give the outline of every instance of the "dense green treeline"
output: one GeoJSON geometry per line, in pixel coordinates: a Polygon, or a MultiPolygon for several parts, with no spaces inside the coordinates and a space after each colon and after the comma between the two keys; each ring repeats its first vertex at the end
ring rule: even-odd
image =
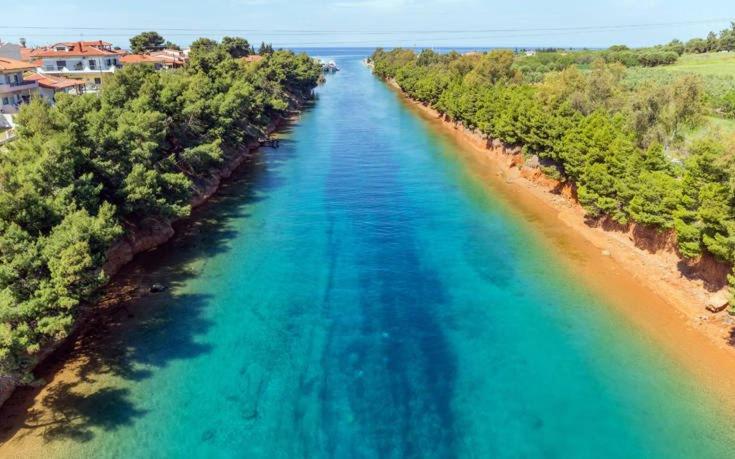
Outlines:
{"type": "Polygon", "coordinates": [[[0,374],[26,378],[38,352],[48,343],[67,336],[80,306],[105,280],[101,270],[107,249],[128,227],[146,217],[176,218],[187,215],[196,184],[224,159],[263,134],[264,128],[299,101],[309,97],[322,71],[311,58],[286,51],[269,52],[260,62],[248,63],[238,59],[229,42],[222,44],[204,38],[193,44],[190,64],[182,70],[158,72],[146,65],[128,66],[105,81],[100,95],[62,96],[53,108],[35,100],[18,114],[18,139],[0,153],[0,374]]]}
{"type": "Polygon", "coordinates": [[[674,64],[684,51],[683,47],[677,46],[675,41],[671,44],[652,48],[632,49],[622,46],[614,46],[606,50],[587,50],[539,52],[529,56],[520,56],[516,61],[516,68],[520,70],[526,80],[536,82],[541,81],[546,73],[553,71],[560,71],[572,66],[576,66],[580,68],[586,68],[592,65],[596,60],[601,60],[607,63],[618,63],[627,67],[653,67],[674,64]]]}
{"type": "Polygon", "coordinates": [[[522,53],[516,57],[515,66],[522,74],[525,80],[529,82],[541,82],[546,73],[554,71],[560,71],[573,66],[583,69],[587,69],[596,61],[601,60],[609,64],[618,63],[629,68],[666,66],[676,63],[681,55],[685,53],[702,53],[722,51],[735,51],[735,22],[730,28],[722,30],[719,34],[712,32],[705,39],[695,38],[685,43],[676,38],[667,44],[644,48],[629,48],[624,45],[616,45],[604,50],[577,50],[545,49],[534,52],[527,56],[522,53]]]}
{"type": "Polygon", "coordinates": [[[681,255],[692,258],[708,252],[729,263],[735,262],[735,147],[725,139],[709,138],[685,147],[681,132],[698,124],[707,107],[701,80],[694,75],[683,75],[666,84],[647,83],[631,87],[624,83],[626,68],[597,59],[586,72],[573,66],[546,75],[541,83],[530,83],[515,65],[513,52],[500,50],[482,54],[461,55],[454,53],[441,55],[429,50],[416,54],[412,50],[398,49],[388,52],[378,49],[372,57],[375,73],[383,78],[394,79],[409,96],[433,107],[453,120],[507,144],[520,146],[527,157],[536,156],[543,170],[551,176],[574,184],[579,200],[591,218],[609,218],[621,224],[635,222],[662,230],[675,230],[681,255]]]}
{"type": "Polygon", "coordinates": [[[695,38],[691,39],[684,44],[677,41],[678,45],[683,46],[686,52],[695,53],[702,53],[722,51],[735,51],[735,22],[732,22],[730,28],[721,30],[719,34],[712,31],[708,34],[706,38],[695,38]]]}

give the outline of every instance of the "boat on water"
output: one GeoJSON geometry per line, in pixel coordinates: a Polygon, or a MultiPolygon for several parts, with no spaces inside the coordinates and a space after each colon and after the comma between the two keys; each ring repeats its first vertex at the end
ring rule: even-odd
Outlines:
{"type": "Polygon", "coordinates": [[[334,73],[339,71],[340,69],[337,65],[335,61],[329,61],[329,62],[322,60],[320,60],[320,65],[321,63],[324,72],[327,73],[334,73]]]}

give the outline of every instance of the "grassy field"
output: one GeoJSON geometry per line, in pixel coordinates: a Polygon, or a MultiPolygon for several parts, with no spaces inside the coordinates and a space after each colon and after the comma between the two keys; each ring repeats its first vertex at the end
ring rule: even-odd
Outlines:
{"type": "Polygon", "coordinates": [[[725,119],[712,116],[707,116],[701,126],[689,132],[685,133],[686,144],[705,137],[716,136],[721,136],[725,138],[732,138],[735,134],[735,119],[725,119]]]}
{"type": "MultiPolygon", "coordinates": [[[[723,53],[686,54],[680,57],[676,64],[650,68],[637,67],[628,69],[624,80],[627,85],[633,88],[643,85],[653,81],[660,84],[670,84],[685,74],[692,74],[697,75],[701,78],[708,105],[713,108],[721,106],[725,96],[735,90],[735,52],[721,52],[723,53]]],[[[727,132],[732,129],[733,121],[724,119],[715,124],[727,132]]]]}
{"type": "Polygon", "coordinates": [[[711,81],[718,82],[731,88],[735,87],[735,52],[719,52],[721,53],[687,54],[682,55],[676,63],[672,65],[648,68],[644,67],[635,67],[628,70],[631,79],[659,77],[659,79],[672,79],[683,73],[690,73],[702,76],[705,81],[711,81]]]}
{"type": "Polygon", "coordinates": [[[716,53],[696,54],[684,54],[674,65],[660,67],[661,70],[680,72],[688,72],[703,75],[731,76],[735,78],[735,52],[720,52],[716,53]]]}
{"type": "MultiPolygon", "coordinates": [[[[630,69],[627,79],[630,83],[637,84],[648,79],[656,79],[660,81],[672,81],[681,74],[686,73],[701,75],[708,98],[714,103],[725,94],[735,89],[735,52],[722,52],[720,53],[692,54],[684,54],[674,65],[651,68],[630,69]]],[[[719,136],[728,139],[735,138],[735,119],[727,119],[714,116],[708,116],[702,125],[691,131],[684,134],[684,142],[685,148],[692,142],[705,137],[719,136]]]]}

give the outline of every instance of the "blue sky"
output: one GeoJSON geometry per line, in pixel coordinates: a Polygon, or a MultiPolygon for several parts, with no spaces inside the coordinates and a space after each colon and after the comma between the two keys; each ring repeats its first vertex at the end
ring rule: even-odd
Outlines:
{"type": "Polygon", "coordinates": [[[685,40],[697,36],[704,36],[710,30],[721,30],[735,14],[732,0],[600,0],[586,1],[556,0],[552,2],[536,0],[522,2],[478,0],[222,0],[128,0],[124,1],[86,0],[32,0],[28,1],[3,1],[0,25],[0,39],[11,42],[25,36],[32,46],[60,40],[87,39],[105,39],[125,48],[128,37],[142,30],[158,30],[171,41],[186,45],[200,35],[218,39],[223,35],[241,35],[256,43],[265,40],[280,46],[509,46],[582,46],[601,47],[619,43],[641,46],[666,42],[675,37],[685,40]],[[658,26],[615,28],[610,26],[654,24],[658,26]],[[690,21],[718,21],[683,24],[690,21]],[[587,30],[567,30],[584,26],[587,30]]]}

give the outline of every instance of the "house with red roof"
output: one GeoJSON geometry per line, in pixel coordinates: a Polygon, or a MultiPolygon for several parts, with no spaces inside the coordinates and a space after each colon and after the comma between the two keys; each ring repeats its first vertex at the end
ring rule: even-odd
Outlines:
{"type": "Polygon", "coordinates": [[[33,49],[30,54],[30,59],[34,61],[40,61],[36,71],[40,74],[84,81],[87,90],[97,90],[105,75],[113,73],[121,64],[120,60],[122,54],[112,49],[112,44],[101,40],[93,41],[61,42],[49,46],[33,49]]]}
{"type": "Polygon", "coordinates": [[[13,114],[17,112],[21,104],[28,103],[33,96],[37,94],[38,88],[38,82],[24,78],[24,72],[33,70],[33,66],[29,63],[14,59],[0,57],[0,114],[13,114]]]}
{"type": "Polygon", "coordinates": [[[130,54],[122,56],[120,60],[123,65],[144,64],[152,64],[157,70],[164,69],[169,69],[183,67],[188,59],[182,51],[165,49],[144,54],[130,54]]]}
{"type": "Polygon", "coordinates": [[[183,67],[187,63],[189,59],[185,52],[180,50],[166,48],[161,50],[151,52],[149,55],[154,57],[160,59],[162,63],[164,68],[176,68],[183,67]]]}
{"type": "Polygon", "coordinates": [[[37,73],[30,73],[25,76],[25,81],[34,81],[38,83],[38,95],[44,99],[47,103],[52,104],[56,101],[56,95],[62,93],[76,95],[82,94],[85,90],[85,82],[81,80],[70,79],[51,75],[44,75],[37,73]]]}

